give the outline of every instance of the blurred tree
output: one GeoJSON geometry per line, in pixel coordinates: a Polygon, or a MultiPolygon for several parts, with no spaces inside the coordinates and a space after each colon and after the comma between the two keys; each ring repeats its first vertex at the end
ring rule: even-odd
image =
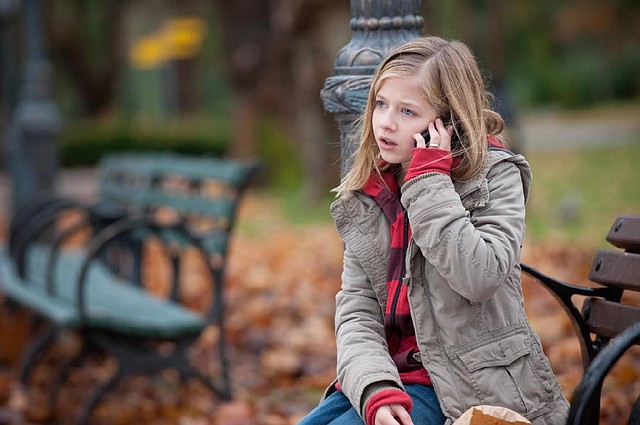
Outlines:
{"type": "Polygon", "coordinates": [[[231,129],[232,154],[237,157],[246,157],[257,153],[257,129],[260,112],[260,104],[265,104],[265,94],[268,88],[266,83],[275,70],[269,64],[275,53],[272,31],[270,27],[271,7],[272,2],[247,0],[216,0],[217,9],[221,16],[222,32],[223,38],[222,42],[225,56],[223,65],[226,69],[232,90],[231,129]]]}
{"type": "Polygon", "coordinates": [[[332,74],[334,61],[338,50],[331,43],[337,38],[338,43],[346,43],[350,36],[348,2],[332,0],[308,0],[304,1],[286,0],[277,3],[275,24],[276,43],[285,66],[281,68],[280,84],[288,82],[290,88],[284,93],[291,93],[290,101],[283,102],[282,116],[286,119],[294,119],[291,126],[294,139],[299,147],[304,167],[304,182],[303,192],[307,201],[314,202],[323,198],[329,188],[335,187],[339,181],[339,172],[338,159],[340,150],[338,126],[333,116],[325,112],[320,97],[320,91],[327,76],[332,74]],[[344,40],[340,40],[339,34],[344,34],[344,40]]]}
{"type": "Polygon", "coordinates": [[[327,187],[337,184],[337,172],[327,173],[335,159],[335,151],[338,147],[336,126],[323,111],[319,95],[324,80],[332,71],[331,67],[337,50],[327,49],[326,34],[322,34],[322,27],[327,25],[326,15],[337,9],[345,9],[344,34],[348,39],[348,3],[336,0],[284,0],[269,2],[256,2],[252,0],[216,0],[217,8],[222,17],[224,50],[227,59],[224,63],[232,86],[232,155],[243,157],[258,153],[258,124],[263,118],[275,119],[279,125],[296,144],[290,147],[296,150],[304,165],[305,175],[305,193],[310,201],[318,200],[326,191],[327,187]]]}
{"type": "MultiPolygon", "coordinates": [[[[135,116],[125,109],[135,104],[148,115],[160,117],[157,124],[164,124],[167,117],[203,116],[224,122],[230,109],[231,143],[233,156],[244,157],[261,153],[265,122],[288,154],[281,165],[288,166],[291,158],[300,158],[308,192],[313,200],[337,182],[339,171],[335,161],[339,153],[339,136],[334,119],[323,111],[319,95],[325,78],[330,75],[337,51],[350,39],[349,2],[344,0],[135,0],[52,0],[44,2],[49,56],[54,63],[58,94],[65,115],[97,117],[106,112],[125,112],[123,116],[135,116]],[[152,74],[137,75],[138,79],[122,78],[128,70],[127,50],[135,38],[151,32],[162,32],[164,22],[185,14],[202,18],[207,27],[207,36],[196,58],[167,60],[152,74]],[[223,67],[227,78],[220,78],[219,73],[223,67]]],[[[540,0],[536,2],[493,0],[461,1],[423,0],[424,33],[464,39],[477,52],[482,65],[491,71],[492,81],[509,87],[518,105],[537,106],[553,103],[565,106],[581,106],[613,99],[628,99],[640,96],[640,50],[637,40],[640,35],[640,3],[636,0],[613,0],[606,2],[591,0],[540,0]]],[[[19,38],[15,45],[18,58],[21,46],[19,38]]]]}
{"type": "Polygon", "coordinates": [[[124,67],[123,35],[124,14],[129,0],[109,1],[71,0],[57,0],[45,2],[47,9],[44,15],[51,57],[59,68],[65,72],[77,88],[77,94],[81,100],[83,112],[91,116],[96,116],[112,106],[124,67]]]}
{"type": "Polygon", "coordinates": [[[550,0],[540,0],[536,2],[504,2],[505,36],[507,46],[506,65],[509,73],[508,77],[516,90],[519,102],[527,106],[536,106],[553,104],[565,107],[579,107],[613,100],[637,98],[640,94],[640,48],[637,41],[640,37],[640,2],[631,0],[611,0],[606,2],[593,0],[569,0],[561,2],[550,0]]]}
{"type": "MultiPolygon", "coordinates": [[[[198,112],[201,106],[201,101],[198,90],[198,86],[193,82],[198,80],[199,73],[199,64],[194,55],[184,54],[175,58],[171,64],[175,77],[178,114],[182,117],[190,116],[198,112]]],[[[201,11],[200,5],[198,0],[182,0],[176,3],[178,16],[193,17],[199,16],[201,11]]],[[[191,37],[185,35],[181,38],[186,39],[191,37]]]]}

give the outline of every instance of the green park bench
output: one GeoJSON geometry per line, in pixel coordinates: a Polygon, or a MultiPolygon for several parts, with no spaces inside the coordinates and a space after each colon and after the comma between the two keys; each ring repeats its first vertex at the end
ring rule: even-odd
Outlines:
{"type": "Polygon", "coordinates": [[[164,153],[121,153],[106,155],[99,163],[99,201],[93,202],[57,197],[36,200],[16,212],[12,220],[7,243],[0,253],[0,290],[9,302],[25,308],[45,325],[45,331],[32,341],[22,360],[19,379],[27,389],[34,366],[62,331],[75,330],[83,342],[80,352],[61,366],[50,390],[51,402],[55,403],[57,390],[64,382],[72,366],[80,364],[88,353],[97,352],[111,356],[117,361],[117,371],[95,388],[82,408],[77,423],[88,423],[94,410],[106,392],[115,387],[123,376],[135,374],[152,374],[167,368],[177,370],[182,380],[198,378],[223,400],[231,399],[231,388],[225,343],[223,290],[229,244],[239,202],[245,189],[261,167],[258,160],[239,161],[164,153]],[[189,360],[188,351],[210,325],[218,327],[217,365],[212,365],[216,379],[198,370],[189,360]],[[166,264],[166,275],[161,280],[168,286],[161,296],[145,277],[145,261],[149,261],[149,245],[158,247],[152,254],[155,267],[166,264]],[[198,280],[206,283],[194,300],[185,296],[184,262],[188,255],[198,266],[198,280]]]}
{"type": "MultiPolygon", "coordinates": [[[[614,222],[607,236],[606,240],[619,249],[602,249],[597,252],[588,277],[595,285],[588,287],[572,285],[548,276],[522,263],[522,271],[542,283],[560,302],[569,317],[580,343],[584,372],[582,379],[572,394],[570,414],[567,425],[594,425],[599,423],[600,409],[600,397],[604,379],[621,356],[634,345],[640,345],[640,306],[634,305],[623,298],[624,291],[640,292],[640,216],[632,215],[621,215],[614,222]],[[580,309],[573,296],[581,297],[584,301],[580,309]]],[[[640,397],[631,408],[628,424],[640,424],[640,397]]]]}

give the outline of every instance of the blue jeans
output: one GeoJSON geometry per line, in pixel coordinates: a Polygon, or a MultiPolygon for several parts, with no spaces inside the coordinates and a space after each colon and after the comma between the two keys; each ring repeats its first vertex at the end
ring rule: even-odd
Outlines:
{"type": "MultiPolygon", "coordinates": [[[[298,425],[362,425],[364,422],[350,402],[342,392],[336,391],[324,400],[301,421],[298,425]]],[[[434,391],[432,387],[415,384],[411,384],[405,386],[407,392],[410,396],[413,402],[413,406],[411,414],[412,421],[416,425],[440,425],[445,422],[445,418],[441,410],[434,391]]]]}

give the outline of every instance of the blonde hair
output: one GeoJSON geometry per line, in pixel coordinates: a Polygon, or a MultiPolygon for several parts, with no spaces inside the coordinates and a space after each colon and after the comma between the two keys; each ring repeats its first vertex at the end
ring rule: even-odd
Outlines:
{"type": "MultiPolygon", "coordinates": [[[[373,172],[380,173],[385,170],[379,169],[380,155],[372,128],[372,116],[375,106],[375,100],[382,82],[389,78],[417,78],[421,83],[424,97],[434,108],[438,116],[454,124],[459,142],[452,145],[452,155],[460,157],[460,164],[450,172],[454,180],[468,180],[478,173],[483,167],[487,152],[487,138],[490,134],[503,142],[501,134],[504,128],[504,121],[498,113],[490,109],[491,94],[487,91],[475,57],[467,45],[460,41],[443,39],[438,37],[428,36],[412,40],[399,47],[381,63],[373,77],[365,109],[355,125],[352,137],[359,138],[359,145],[354,154],[352,167],[338,187],[333,190],[340,197],[363,187],[373,172]]],[[[388,165],[388,169],[399,165],[388,165]]]]}

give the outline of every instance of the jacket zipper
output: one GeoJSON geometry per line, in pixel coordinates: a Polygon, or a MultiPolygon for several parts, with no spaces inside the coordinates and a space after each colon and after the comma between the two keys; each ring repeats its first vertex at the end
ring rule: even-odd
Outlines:
{"type": "Polygon", "coordinates": [[[403,246],[402,265],[401,270],[400,279],[398,283],[393,297],[391,309],[390,313],[391,325],[395,328],[397,324],[396,321],[396,311],[399,300],[402,287],[402,282],[404,278],[406,271],[406,257],[408,245],[409,222],[408,217],[407,211],[405,209],[404,213],[403,226],[403,246]]]}

